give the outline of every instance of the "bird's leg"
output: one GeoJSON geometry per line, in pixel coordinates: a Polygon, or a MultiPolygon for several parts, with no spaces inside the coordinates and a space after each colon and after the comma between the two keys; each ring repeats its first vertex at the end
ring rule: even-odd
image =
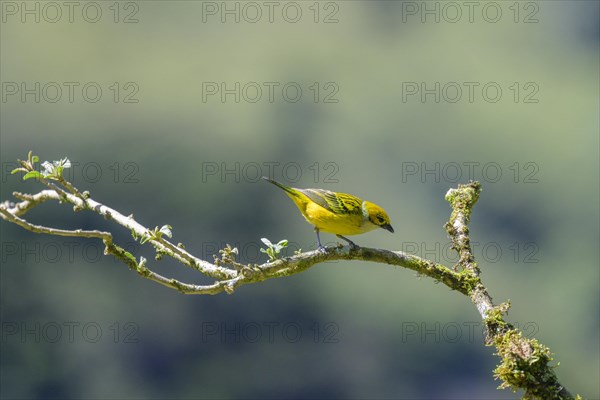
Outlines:
{"type": "Polygon", "coordinates": [[[346,241],[349,245],[352,250],[355,250],[359,248],[359,246],[354,243],[354,242],[347,238],[343,236],[338,234],[337,237],[346,241]]]}
{"type": "Polygon", "coordinates": [[[322,245],[320,239],[319,228],[318,230],[315,226],[315,230],[317,237],[318,246],[318,250],[322,252],[326,252],[326,248],[323,246],[322,245]]]}

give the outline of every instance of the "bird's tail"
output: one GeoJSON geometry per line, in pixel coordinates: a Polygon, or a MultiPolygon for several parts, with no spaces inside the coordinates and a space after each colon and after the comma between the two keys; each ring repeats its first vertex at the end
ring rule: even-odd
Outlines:
{"type": "Polygon", "coordinates": [[[283,190],[290,195],[297,197],[301,194],[298,191],[293,188],[284,185],[276,181],[269,178],[263,176],[262,179],[263,179],[275,185],[283,190]]]}

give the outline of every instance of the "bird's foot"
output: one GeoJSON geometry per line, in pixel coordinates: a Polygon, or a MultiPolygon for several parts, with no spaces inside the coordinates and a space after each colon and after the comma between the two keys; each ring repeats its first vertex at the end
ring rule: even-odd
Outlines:
{"type": "Polygon", "coordinates": [[[319,245],[317,249],[320,252],[324,254],[327,253],[327,248],[321,245],[319,245]]]}
{"type": "Polygon", "coordinates": [[[347,242],[350,248],[350,250],[356,250],[360,247],[354,243],[354,242],[347,238],[341,235],[336,235],[338,238],[342,239],[347,242]]]}

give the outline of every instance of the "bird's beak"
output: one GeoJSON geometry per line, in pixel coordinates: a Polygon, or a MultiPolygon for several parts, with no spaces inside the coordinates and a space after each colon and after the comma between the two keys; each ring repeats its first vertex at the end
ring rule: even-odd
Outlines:
{"type": "Polygon", "coordinates": [[[394,233],[394,230],[390,224],[385,224],[387,225],[381,225],[381,229],[382,228],[389,231],[389,232],[394,233]]]}

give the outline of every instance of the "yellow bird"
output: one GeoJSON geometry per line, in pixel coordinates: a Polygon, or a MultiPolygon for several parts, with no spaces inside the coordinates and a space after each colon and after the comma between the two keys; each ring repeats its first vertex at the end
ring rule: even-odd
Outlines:
{"type": "Polygon", "coordinates": [[[357,197],[349,194],[334,192],[322,189],[302,189],[289,187],[263,176],[263,179],[277,186],[285,191],[288,196],[292,199],[303,215],[307,222],[313,225],[316,233],[319,249],[325,250],[320,241],[319,231],[335,234],[338,237],[348,242],[351,247],[357,247],[352,241],[343,236],[361,234],[379,228],[394,232],[387,214],[381,207],[368,201],[364,201],[357,197]]]}

